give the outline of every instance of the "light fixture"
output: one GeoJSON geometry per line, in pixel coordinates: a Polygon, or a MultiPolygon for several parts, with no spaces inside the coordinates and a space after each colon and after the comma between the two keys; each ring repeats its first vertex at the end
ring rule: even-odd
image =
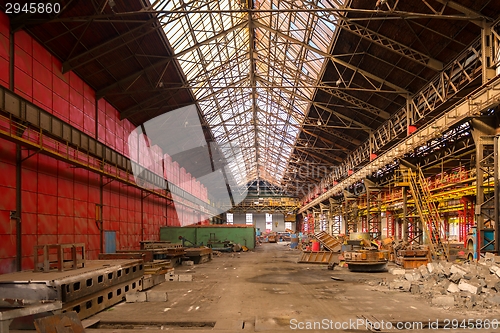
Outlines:
{"type": "Polygon", "coordinates": [[[116,5],[114,0],[109,0],[108,3],[111,9],[113,10],[116,5]]]}
{"type": "Polygon", "coordinates": [[[320,126],[322,125],[321,119],[320,121],[318,118],[317,123],[317,125],[320,126]]]}

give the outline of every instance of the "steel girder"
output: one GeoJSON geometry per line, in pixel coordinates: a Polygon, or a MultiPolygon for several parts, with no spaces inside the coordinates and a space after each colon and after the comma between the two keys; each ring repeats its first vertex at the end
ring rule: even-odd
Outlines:
{"type": "MultiPolygon", "coordinates": [[[[497,106],[500,102],[500,93],[495,89],[500,89],[500,78],[490,82],[472,95],[467,99],[457,104],[431,123],[425,126],[410,136],[404,139],[371,162],[367,162],[367,159],[363,160],[367,165],[349,177],[343,180],[326,193],[305,206],[301,208],[301,212],[313,206],[320,202],[337,193],[342,191],[342,189],[355,183],[379,169],[419,147],[424,145],[429,140],[440,136],[445,131],[453,126],[457,125],[470,117],[479,116],[483,111],[497,106]]],[[[349,165],[343,165],[335,170],[325,179],[338,179],[344,175],[342,168],[353,167],[349,165]]]]}
{"type": "MultiPolygon", "coordinates": [[[[455,95],[459,90],[478,77],[481,73],[481,42],[479,38],[465,51],[457,57],[455,61],[451,62],[435,79],[413,96],[407,98],[407,106],[396,113],[385,123],[372,133],[369,139],[347,157],[345,161],[328,176],[323,182],[331,183],[334,180],[338,180],[344,178],[348,175],[348,170],[353,170],[355,167],[366,164],[370,161],[370,153],[377,153],[392,142],[407,135],[408,126],[423,120],[430,115],[443,103],[455,95]]],[[[441,131],[445,130],[450,127],[445,120],[439,129],[441,131]]],[[[391,149],[391,150],[395,158],[403,155],[391,149]]],[[[348,181],[349,185],[355,183],[357,181],[348,181]]],[[[470,110],[463,110],[467,113],[470,110]]],[[[377,165],[383,166],[379,162],[377,165]]]]}

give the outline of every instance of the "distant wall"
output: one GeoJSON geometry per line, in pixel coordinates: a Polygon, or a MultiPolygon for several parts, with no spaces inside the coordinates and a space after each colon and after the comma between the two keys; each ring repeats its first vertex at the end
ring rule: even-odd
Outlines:
{"type": "MultiPolygon", "coordinates": [[[[273,232],[281,232],[285,231],[284,214],[273,214],[273,218],[272,229],[273,232]]],[[[253,218],[254,226],[260,229],[261,232],[265,232],[266,228],[265,213],[253,213],[253,218]]],[[[246,224],[246,213],[233,214],[233,224],[237,225],[246,224]]],[[[292,223],[292,227],[295,228],[295,223],[292,223]]]]}

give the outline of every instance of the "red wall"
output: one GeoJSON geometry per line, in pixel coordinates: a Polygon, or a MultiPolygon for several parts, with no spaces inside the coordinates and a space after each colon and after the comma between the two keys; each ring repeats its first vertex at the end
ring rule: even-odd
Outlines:
{"type": "MultiPolygon", "coordinates": [[[[33,246],[43,244],[82,242],[86,244],[87,259],[97,259],[100,247],[100,236],[95,220],[96,205],[99,201],[100,186],[99,175],[80,169],[42,154],[35,154],[22,163],[22,269],[33,269],[33,246]]],[[[134,128],[129,121],[120,121],[118,112],[104,99],[99,100],[96,111],[95,92],[74,73],[61,74],[62,63],[23,31],[15,33],[14,60],[14,91],[39,107],[95,138],[124,155],[130,156],[126,144],[128,135],[134,128]]],[[[104,230],[116,230],[117,249],[138,249],[141,236],[146,240],[159,238],[159,226],[169,225],[176,226],[197,223],[198,214],[182,205],[175,206],[165,199],[152,195],[143,199],[141,212],[141,190],[112,181],[103,188],[103,210],[104,230]]],[[[15,271],[16,243],[16,220],[10,220],[9,213],[16,210],[16,191],[15,144],[0,138],[0,246],[0,273],[15,271]]],[[[180,168],[176,162],[172,162],[168,155],[164,155],[159,147],[154,147],[156,156],[165,156],[164,171],[158,163],[150,169],[182,186],[201,199],[207,201],[207,190],[198,182],[184,172],[184,178],[180,180],[180,168]]],[[[4,13],[0,13],[0,85],[9,88],[9,19],[4,13]]],[[[28,156],[28,151],[23,151],[23,158],[28,156]]]]}

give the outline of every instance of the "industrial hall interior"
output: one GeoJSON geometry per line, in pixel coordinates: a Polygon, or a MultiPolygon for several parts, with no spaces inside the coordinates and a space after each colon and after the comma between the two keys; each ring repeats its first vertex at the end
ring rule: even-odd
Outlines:
{"type": "Polygon", "coordinates": [[[35,0],[0,3],[0,333],[133,333],[141,330],[202,333],[307,331],[314,332],[500,332],[500,0],[35,0]]]}

